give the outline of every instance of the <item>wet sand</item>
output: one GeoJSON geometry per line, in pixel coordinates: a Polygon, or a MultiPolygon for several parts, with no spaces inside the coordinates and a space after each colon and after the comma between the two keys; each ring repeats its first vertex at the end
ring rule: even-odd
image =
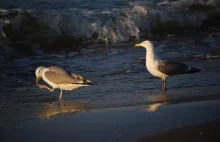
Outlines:
{"type": "MultiPolygon", "coordinates": [[[[220,109],[220,100],[208,100],[210,101],[188,102],[179,102],[174,104],[164,103],[156,103],[149,105],[101,109],[95,109],[72,113],[68,113],[68,109],[73,110],[70,106],[58,109],[57,106],[55,110],[62,110],[62,114],[56,113],[58,115],[54,115],[45,119],[39,111],[39,118],[33,118],[28,120],[5,123],[1,123],[1,131],[0,136],[4,142],[21,141],[44,142],[52,141],[56,142],[60,141],[71,142],[69,141],[82,142],[86,142],[90,141],[99,142],[117,142],[152,141],[159,141],[164,139],[171,140],[170,136],[173,135],[174,141],[180,137],[186,137],[186,135],[191,134],[186,138],[190,141],[197,139],[196,134],[197,132],[199,136],[202,131],[203,135],[205,138],[201,140],[211,140],[219,128],[219,121],[220,115],[218,110],[220,109]],[[213,129],[213,133],[209,132],[213,129]],[[67,110],[65,114],[65,109],[67,110]]],[[[45,114],[46,108],[41,110],[45,114]]],[[[52,113],[50,108],[48,111],[52,113]]]]}
{"type": "Polygon", "coordinates": [[[207,123],[194,126],[190,127],[182,128],[175,129],[168,132],[166,132],[150,136],[147,136],[140,139],[139,142],[160,142],[164,141],[177,142],[207,142],[211,141],[214,142],[218,142],[220,141],[220,137],[219,133],[220,129],[220,120],[215,120],[217,121],[207,122],[207,123]]]}

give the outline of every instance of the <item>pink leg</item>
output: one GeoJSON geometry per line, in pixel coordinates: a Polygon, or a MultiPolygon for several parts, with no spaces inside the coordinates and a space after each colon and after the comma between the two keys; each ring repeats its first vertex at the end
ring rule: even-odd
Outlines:
{"type": "Polygon", "coordinates": [[[38,84],[37,86],[40,88],[47,88],[47,86],[46,85],[42,85],[38,84]]]}
{"type": "Polygon", "coordinates": [[[48,87],[45,85],[38,84],[37,86],[40,88],[45,88],[51,91],[52,93],[54,90],[54,88],[52,88],[52,89],[48,87]]]}

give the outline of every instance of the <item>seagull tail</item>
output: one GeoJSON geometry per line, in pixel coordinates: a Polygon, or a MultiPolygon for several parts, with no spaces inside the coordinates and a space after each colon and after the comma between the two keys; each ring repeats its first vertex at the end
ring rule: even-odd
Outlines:
{"type": "Polygon", "coordinates": [[[202,71],[204,69],[201,69],[192,67],[186,72],[189,73],[194,73],[202,71]]]}
{"type": "Polygon", "coordinates": [[[82,81],[82,84],[87,85],[92,85],[96,86],[98,84],[93,83],[89,80],[79,75],[75,74],[72,73],[71,75],[81,81],[82,81]]]}
{"type": "Polygon", "coordinates": [[[85,82],[83,84],[91,86],[97,86],[97,84],[95,83],[93,83],[89,80],[86,79],[82,81],[85,82]]]}
{"type": "Polygon", "coordinates": [[[95,83],[90,82],[86,84],[93,86],[97,86],[97,84],[95,83]]]}

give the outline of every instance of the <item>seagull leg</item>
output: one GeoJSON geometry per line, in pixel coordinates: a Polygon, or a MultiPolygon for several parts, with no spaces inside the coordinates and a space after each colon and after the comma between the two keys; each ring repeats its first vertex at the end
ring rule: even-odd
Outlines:
{"type": "Polygon", "coordinates": [[[62,99],[62,89],[60,92],[60,99],[62,99]]]}
{"type": "Polygon", "coordinates": [[[41,88],[45,88],[51,91],[52,93],[54,90],[54,88],[52,88],[52,89],[46,86],[47,85],[42,85],[38,84],[38,87],[41,88]]]}
{"type": "Polygon", "coordinates": [[[40,88],[47,88],[47,86],[45,85],[38,84],[37,86],[40,88]]]}
{"type": "Polygon", "coordinates": [[[161,79],[163,80],[163,91],[166,91],[167,90],[166,85],[166,78],[161,79]]]}
{"type": "Polygon", "coordinates": [[[162,86],[161,90],[164,91],[168,90],[166,88],[166,78],[162,78],[162,86]]]}
{"type": "Polygon", "coordinates": [[[161,90],[163,91],[164,83],[164,79],[162,78],[161,77],[162,81],[162,86],[161,90]]]}

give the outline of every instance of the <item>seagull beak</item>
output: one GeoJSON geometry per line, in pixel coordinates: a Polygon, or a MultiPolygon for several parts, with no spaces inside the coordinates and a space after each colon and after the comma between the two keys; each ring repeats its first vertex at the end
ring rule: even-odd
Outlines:
{"type": "Polygon", "coordinates": [[[41,77],[39,75],[36,79],[36,84],[39,85],[38,83],[41,77]]]}
{"type": "Polygon", "coordinates": [[[136,44],[135,47],[139,47],[143,45],[140,44],[136,44]]]}

